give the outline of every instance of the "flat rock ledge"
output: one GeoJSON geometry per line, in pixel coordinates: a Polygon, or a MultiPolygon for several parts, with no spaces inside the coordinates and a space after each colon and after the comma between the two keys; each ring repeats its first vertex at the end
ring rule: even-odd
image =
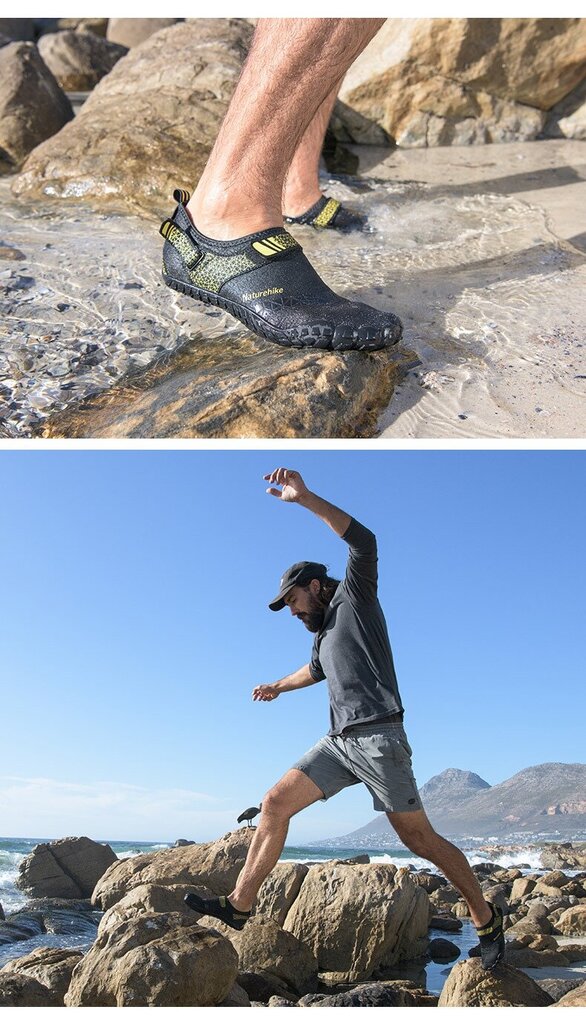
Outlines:
{"type": "Polygon", "coordinates": [[[48,418],[37,431],[42,437],[217,438],[265,437],[344,438],[373,436],[380,411],[388,404],[398,380],[415,361],[412,355],[396,348],[372,353],[331,353],[290,351],[245,338],[236,349],[232,342],[229,353],[219,342],[203,348],[198,340],[189,343],[181,350],[114,387],[48,418]]]}

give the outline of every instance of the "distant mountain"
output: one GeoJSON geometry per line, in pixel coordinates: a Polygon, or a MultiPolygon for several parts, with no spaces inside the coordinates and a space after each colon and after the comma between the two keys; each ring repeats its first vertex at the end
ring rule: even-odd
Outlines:
{"type": "MultiPolygon", "coordinates": [[[[474,773],[450,768],[430,779],[419,791],[428,817],[438,831],[449,836],[478,837],[502,836],[513,833],[558,832],[569,837],[575,832],[586,828],[586,764],[545,763],[528,768],[493,787],[474,773]]],[[[380,814],[364,826],[342,837],[317,841],[311,845],[366,846],[397,846],[397,840],[385,814],[380,814]]]]}

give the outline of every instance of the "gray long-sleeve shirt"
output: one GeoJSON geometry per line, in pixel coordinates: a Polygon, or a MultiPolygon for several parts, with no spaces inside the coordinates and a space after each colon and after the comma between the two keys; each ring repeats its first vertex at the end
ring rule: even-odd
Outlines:
{"type": "Polygon", "coordinates": [[[339,585],[326,612],[322,627],[315,637],[309,669],[315,681],[327,679],[330,704],[330,735],[338,735],[346,726],[373,721],[403,710],[394,669],[392,653],[384,615],[377,596],[377,547],[375,535],[353,518],[342,538],[350,547],[345,578],[339,585]]]}

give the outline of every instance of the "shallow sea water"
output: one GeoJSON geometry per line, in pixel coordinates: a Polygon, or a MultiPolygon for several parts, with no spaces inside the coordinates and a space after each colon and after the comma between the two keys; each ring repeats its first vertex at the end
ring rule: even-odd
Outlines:
{"type": "MultiPolygon", "coordinates": [[[[518,199],[496,194],[451,195],[429,184],[343,177],[322,180],[323,188],[369,216],[370,231],[342,236],[334,232],[293,227],[293,232],[328,284],[342,294],[400,314],[405,330],[401,348],[415,353],[419,363],[405,375],[378,423],[383,436],[583,436],[586,432],[586,315],[584,253],[554,235],[542,210],[518,199]]],[[[161,246],[158,222],[116,212],[96,214],[84,202],[21,202],[11,196],[8,179],[0,180],[0,432],[5,436],[30,437],[49,416],[154,365],[161,357],[195,341],[206,358],[251,336],[243,326],[222,311],[206,308],[170,291],[160,279],[161,246]]]]}

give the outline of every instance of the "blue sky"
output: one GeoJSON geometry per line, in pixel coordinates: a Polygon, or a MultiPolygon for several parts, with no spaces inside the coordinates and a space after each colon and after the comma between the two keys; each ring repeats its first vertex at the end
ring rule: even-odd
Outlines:
{"type": "MultiPolygon", "coordinates": [[[[95,838],[206,841],[230,830],[241,810],[254,802],[329,728],[326,683],[261,704],[250,699],[253,686],[274,680],[308,662],[312,636],[286,611],[272,614],[267,607],[283,570],[299,558],[326,561],[334,574],[343,574],[347,548],[308,511],[266,495],[263,474],[282,464],[301,471],[308,486],[374,529],[379,541],[381,603],[386,613],[418,784],[449,767],[472,770],[494,785],[533,763],[583,760],[584,687],[583,678],[585,457],[583,452],[201,451],[5,451],[0,452],[5,497],[0,515],[3,556],[0,632],[2,738],[0,762],[0,832],[5,835],[47,837],[85,833],[95,838]]],[[[297,843],[344,834],[375,817],[368,791],[358,786],[302,812],[291,823],[288,842],[297,843]]]]}

